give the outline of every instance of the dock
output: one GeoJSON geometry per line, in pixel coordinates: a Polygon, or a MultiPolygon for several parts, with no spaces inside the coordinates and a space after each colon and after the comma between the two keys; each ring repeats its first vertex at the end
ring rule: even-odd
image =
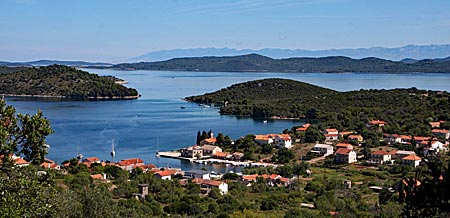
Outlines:
{"type": "Polygon", "coordinates": [[[202,164],[220,164],[236,166],[251,167],[249,166],[270,167],[276,167],[279,165],[268,163],[264,163],[249,161],[235,161],[219,159],[212,158],[204,159],[198,159],[194,158],[182,157],[180,152],[170,151],[168,152],[158,152],[159,156],[161,157],[177,159],[190,161],[191,163],[202,164]]]}

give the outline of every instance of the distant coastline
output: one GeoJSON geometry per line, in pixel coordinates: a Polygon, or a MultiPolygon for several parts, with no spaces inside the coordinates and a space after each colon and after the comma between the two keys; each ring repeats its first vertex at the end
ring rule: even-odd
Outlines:
{"type": "Polygon", "coordinates": [[[413,72],[422,73],[450,73],[450,57],[439,59],[429,59],[419,60],[412,62],[394,61],[372,57],[359,59],[354,59],[342,56],[333,56],[314,58],[299,57],[282,59],[276,59],[256,54],[247,54],[249,55],[217,57],[198,57],[176,58],[165,61],[130,63],[122,63],[110,66],[89,66],[85,68],[101,69],[124,70],[128,71],[139,70],[164,71],[209,72],[248,72],[299,73],[402,73],[409,73],[413,72]]]}

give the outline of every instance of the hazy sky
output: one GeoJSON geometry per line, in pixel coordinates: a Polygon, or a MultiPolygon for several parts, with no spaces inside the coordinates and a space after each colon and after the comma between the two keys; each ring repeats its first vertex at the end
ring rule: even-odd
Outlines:
{"type": "Polygon", "coordinates": [[[227,47],[241,49],[279,48],[304,49],[352,48],[381,46],[386,47],[398,47],[410,44],[450,44],[450,0],[444,0],[269,0],[248,0],[244,1],[232,0],[199,1],[183,0],[59,0],[0,0],[0,60],[13,61],[22,61],[44,59],[103,61],[120,61],[155,50],[202,47],[227,47]]]}

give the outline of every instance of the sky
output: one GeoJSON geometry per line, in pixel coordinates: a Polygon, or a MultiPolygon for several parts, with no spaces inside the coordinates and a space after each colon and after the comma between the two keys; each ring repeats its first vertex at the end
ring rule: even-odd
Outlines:
{"type": "Polygon", "coordinates": [[[153,51],[184,48],[226,47],[240,49],[280,48],[295,49],[309,49],[313,50],[338,48],[399,47],[411,44],[423,45],[432,44],[450,44],[450,0],[444,0],[298,0],[195,0],[75,0],[71,1],[51,0],[0,0],[0,61],[25,61],[45,59],[99,61],[114,62],[124,60],[153,51]]]}

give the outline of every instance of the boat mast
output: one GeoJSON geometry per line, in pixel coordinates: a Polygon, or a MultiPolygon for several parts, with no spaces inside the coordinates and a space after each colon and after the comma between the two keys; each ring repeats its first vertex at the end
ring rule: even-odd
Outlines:
{"type": "Polygon", "coordinates": [[[161,156],[159,154],[159,149],[158,151],[159,147],[159,136],[157,136],[157,141],[156,150],[156,154],[155,152],[156,157],[157,157],[161,156]]]}

